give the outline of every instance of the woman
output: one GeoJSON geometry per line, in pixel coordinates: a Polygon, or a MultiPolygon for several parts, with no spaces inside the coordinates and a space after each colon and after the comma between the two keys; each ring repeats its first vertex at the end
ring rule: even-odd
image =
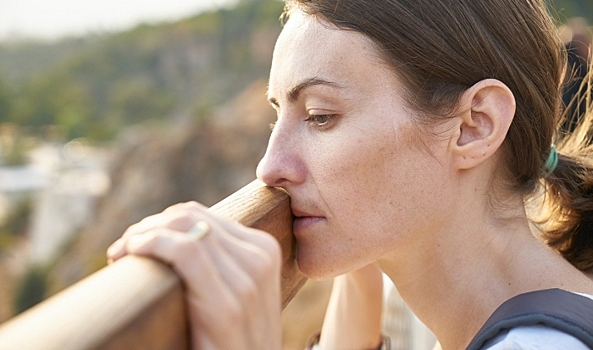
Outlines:
{"type": "MultiPolygon", "coordinates": [[[[583,272],[593,268],[591,224],[592,169],[590,160],[575,140],[585,136],[577,131],[570,142],[558,143],[562,54],[541,0],[372,0],[350,1],[326,0],[294,0],[287,2],[287,22],[276,44],[270,76],[268,98],[278,115],[266,153],[256,172],[267,185],[282,187],[291,195],[299,267],[309,278],[335,278],[339,297],[331,303],[318,348],[325,349],[361,349],[378,347],[377,303],[370,299],[353,310],[353,301],[365,300],[380,283],[379,269],[389,276],[408,305],[434,333],[444,349],[464,349],[501,303],[524,292],[556,288],[593,297],[593,284],[583,272]],[[525,202],[546,189],[544,205],[549,216],[544,233],[564,258],[532,235],[525,202]]],[[[126,254],[151,256],[171,264],[187,285],[193,344],[198,349],[281,349],[277,245],[265,234],[216,217],[196,203],[174,206],[133,226],[107,252],[112,261],[126,254]]],[[[534,331],[546,346],[550,337],[571,349],[588,348],[573,336],[545,327],[517,327],[506,335],[534,342],[534,331]]]]}

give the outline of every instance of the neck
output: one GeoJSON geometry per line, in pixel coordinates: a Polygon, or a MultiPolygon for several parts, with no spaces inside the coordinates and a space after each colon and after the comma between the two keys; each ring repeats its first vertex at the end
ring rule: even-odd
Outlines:
{"type": "MultiPolygon", "coordinates": [[[[464,205],[455,205],[448,213],[448,225],[421,235],[424,239],[414,239],[413,243],[405,244],[377,261],[378,266],[392,279],[402,297],[413,311],[436,335],[444,349],[464,349],[494,310],[504,301],[518,294],[529,291],[564,286],[558,277],[572,274],[577,281],[579,273],[532,235],[521,199],[512,207],[519,209],[502,220],[482,213],[489,213],[486,207],[489,203],[480,206],[476,203],[468,202],[464,205]]],[[[573,290],[577,288],[572,282],[573,290]]]]}

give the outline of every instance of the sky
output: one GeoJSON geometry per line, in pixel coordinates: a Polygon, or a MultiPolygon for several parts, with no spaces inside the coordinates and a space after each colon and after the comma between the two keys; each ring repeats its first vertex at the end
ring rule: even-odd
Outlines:
{"type": "Polygon", "coordinates": [[[190,16],[202,11],[236,3],[236,0],[0,0],[0,41],[4,41],[10,38],[56,39],[67,36],[78,36],[88,33],[100,33],[110,31],[119,31],[131,28],[141,23],[155,23],[174,20],[190,16]]]}

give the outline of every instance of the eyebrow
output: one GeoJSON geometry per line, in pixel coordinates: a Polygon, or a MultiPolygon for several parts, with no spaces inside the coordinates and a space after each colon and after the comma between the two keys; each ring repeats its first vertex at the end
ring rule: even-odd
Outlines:
{"type": "MultiPolygon", "coordinates": [[[[316,78],[310,78],[303,81],[293,87],[287,94],[287,98],[289,102],[296,102],[300,95],[303,90],[309,87],[319,85],[325,85],[330,86],[336,88],[343,88],[339,84],[323,79],[314,77],[316,78]]],[[[271,104],[277,105],[278,103],[275,98],[270,98],[269,100],[271,104]]]]}

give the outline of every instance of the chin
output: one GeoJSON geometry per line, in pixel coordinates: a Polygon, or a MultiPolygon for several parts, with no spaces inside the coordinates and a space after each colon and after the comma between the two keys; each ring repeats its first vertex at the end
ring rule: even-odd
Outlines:
{"type": "Polygon", "coordinates": [[[330,265],[331,261],[327,257],[323,257],[319,255],[311,254],[305,254],[301,248],[297,253],[297,257],[296,258],[298,266],[301,272],[308,278],[312,280],[317,281],[331,279],[341,274],[342,273],[338,271],[330,265]]]}

